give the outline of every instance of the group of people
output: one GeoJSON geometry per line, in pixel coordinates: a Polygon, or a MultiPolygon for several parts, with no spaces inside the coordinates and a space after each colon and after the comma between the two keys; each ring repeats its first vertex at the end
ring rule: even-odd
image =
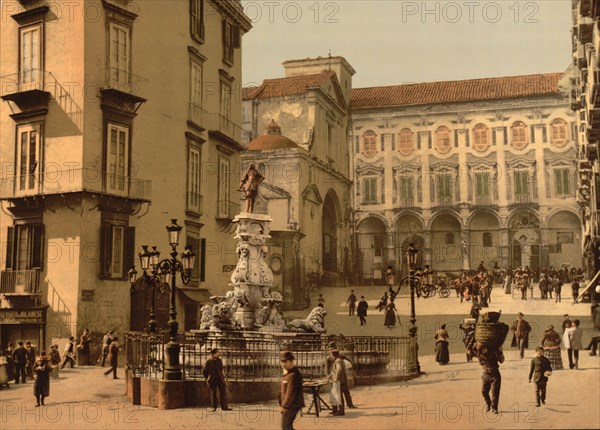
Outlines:
{"type": "MultiPolygon", "coordinates": [[[[540,343],[535,349],[536,356],[532,358],[529,368],[528,381],[534,384],[535,402],[537,407],[545,404],[548,380],[553,371],[564,369],[561,354],[561,343],[567,351],[570,369],[579,369],[579,351],[583,349],[582,340],[582,330],[578,319],[570,320],[569,316],[565,314],[562,324],[563,334],[556,332],[553,325],[549,325],[545,331],[540,343]]],[[[467,359],[474,356],[478,358],[482,367],[482,394],[486,403],[488,412],[490,408],[494,413],[498,413],[498,405],[500,393],[501,381],[499,366],[505,359],[504,354],[501,347],[493,347],[477,342],[471,334],[468,338],[467,359]]],[[[523,313],[519,313],[511,328],[513,335],[511,346],[519,348],[519,358],[524,359],[524,350],[528,347],[529,337],[532,327],[524,318],[523,313]]],[[[600,340],[598,335],[591,340],[587,348],[591,350],[590,355],[595,355],[595,350],[600,340]]]]}
{"type": "MultiPolygon", "coordinates": [[[[280,351],[280,362],[283,372],[280,384],[279,401],[281,417],[281,425],[283,430],[293,430],[293,424],[299,411],[305,406],[303,391],[303,377],[295,362],[295,357],[291,351],[280,351]]],[[[336,345],[332,342],[326,362],[328,381],[331,385],[330,395],[331,409],[331,415],[338,416],[344,416],[346,407],[355,408],[349,388],[347,370],[352,367],[351,361],[338,350],[336,345]]],[[[219,349],[214,347],[210,351],[210,355],[203,368],[203,374],[210,394],[213,410],[217,410],[218,404],[224,412],[233,410],[229,405],[223,363],[219,349]]]]}
{"type": "Polygon", "coordinates": [[[457,278],[452,281],[452,285],[456,292],[456,296],[460,298],[460,302],[472,300],[476,301],[481,304],[482,307],[488,307],[491,300],[491,296],[493,281],[492,276],[484,271],[479,271],[477,274],[470,276],[463,272],[460,277],[457,278]]]}
{"type": "MultiPolygon", "coordinates": [[[[68,365],[73,369],[76,364],[76,353],[81,355],[80,361],[87,365],[90,361],[90,345],[89,332],[86,328],[80,337],[80,342],[76,343],[75,337],[71,335],[65,346],[62,358],[60,353],[58,344],[51,344],[49,352],[42,350],[38,356],[34,345],[29,341],[18,341],[16,349],[13,342],[9,342],[7,348],[2,351],[2,355],[5,357],[8,382],[12,381],[16,384],[24,384],[28,381],[34,381],[34,395],[36,399],[36,406],[44,405],[44,398],[49,396],[50,382],[50,376],[57,378],[59,369],[63,369],[68,365]]],[[[118,354],[119,350],[118,339],[111,330],[103,337],[103,352],[98,362],[103,368],[107,359],[111,367],[104,374],[113,373],[113,378],[117,379],[118,354]]]]}
{"type": "MultiPolygon", "coordinates": [[[[400,322],[394,301],[395,297],[393,290],[390,292],[385,292],[376,307],[380,312],[385,309],[384,320],[384,325],[390,329],[396,325],[396,320],[400,325],[400,322]]],[[[369,306],[363,294],[358,302],[354,290],[352,290],[346,302],[347,307],[348,305],[349,316],[354,316],[356,314],[359,318],[361,327],[362,326],[366,325],[367,310],[369,306]]]]}

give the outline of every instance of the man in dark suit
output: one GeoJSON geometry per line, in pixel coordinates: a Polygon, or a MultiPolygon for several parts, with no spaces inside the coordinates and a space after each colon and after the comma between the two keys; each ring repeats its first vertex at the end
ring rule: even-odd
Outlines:
{"type": "Polygon", "coordinates": [[[225,379],[223,372],[223,364],[220,356],[220,352],[217,348],[213,348],[210,352],[212,356],[207,361],[203,370],[203,375],[205,378],[211,395],[212,401],[213,411],[216,411],[217,407],[217,388],[219,391],[221,409],[225,411],[233,410],[228,407],[225,379]]]}
{"type": "Polygon", "coordinates": [[[357,314],[360,320],[362,326],[366,324],[366,320],[368,305],[367,301],[366,301],[364,296],[361,296],[361,299],[358,304],[357,310],[357,314]]]}
{"type": "Polygon", "coordinates": [[[18,341],[18,346],[12,353],[15,366],[15,384],[18,384],[21,377],[21,383],[26,383],[26,372],[27,356],[27,352],[22,341],[18,341]]]}
{"type": "Polygon", "coordinates": [[[25,342],[26,358],[26,373],[28,378],[32,380],[34,379],[34,373],[33,368],[37,358],[35,350],[32,345],[30,341],[25,342]]]}
{"type": "Polygon", "coordinates": [[[280,385],[279,404],[281,408],[282,419],[281,420],[281,426],[282,430],[293,430],[293,423],[297,414],[305,405],[302,390],[303,382],[301,373],[294,363],[295,358],[291,352],[283,350],[280,354],[280,361],[284,374],[280,385]]]}
{"type": "Polygon", "coordinates": [[[513,323],[512,330],[514,333],[513,339],[511,343],[511,347],[518,347],[519,351],[520,358],[523,359],[524,357],[524,351],[528,346],[528,336],[532,329],[528,322],[523,318],[523,313],[519,312],[517,320],[513,323]]]}
{"type": "Polygon", "coordinates": [[[499,371],[499,364],[503,363],[505,358],[501,348],[493,347],[478,342],[473,345],[472,355],[478,358],[482,369],[482,394],[486,403],[486,409],[488,412],[491,408],[494,414],[499,414],[498,409],[501,384],[501,375],[499,371]],[[490,396],[491,389],[491,398],[490,396]]]}
{"type": "Polygon", "coordinates": [[[529,376],[529,382],[532,383],[532,377],[535,384],[536,406],[539,407],[540,403],[545,404],[547,383],[549,374],[552,372],[551,362],[544,355],[544,348],[540,346],[541,347],[536,347],[536,357],[533,358],[531,362],[529,376]]]}

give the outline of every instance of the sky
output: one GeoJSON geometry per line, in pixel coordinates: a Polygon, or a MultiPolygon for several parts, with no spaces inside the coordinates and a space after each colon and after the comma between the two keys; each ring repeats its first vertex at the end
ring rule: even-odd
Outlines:
{"type": "Polygon", "coordinates": [[[467,0],[461,1],[347,0],[330,1],[322,0],[261,0],[257,1],[243,0],[244,10],[253,22],[253,28],[243,38],[243,84],[247,86],[259,83],[264,79],[284,77],[284,70],[280,63],[287,60],[331,55],[344,57],[356,71],[353,80],[354,88],[434,81],[455,80],[565,71],[571,61],[571,0],[543,0],[533,1],[501,0],[491,1],[467,0]]]}

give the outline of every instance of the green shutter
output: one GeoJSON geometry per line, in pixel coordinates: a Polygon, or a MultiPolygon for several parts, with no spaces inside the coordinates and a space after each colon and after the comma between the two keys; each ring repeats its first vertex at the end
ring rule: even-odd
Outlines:
{"type": "Polygon", "coordinates": [[[16,253],[15,247],[16,243],[15,236],[17,230],[13,227],[7,227],[7,234],[6,257],[6,270],[13,270],[15,266],[14,262],[16,253]]]}
{"type": "Polygon", "coordinates": [[[128,272],[135,263],[135,227],[126,227],[124,230],[123,258],[122,277],[125,278],[128,276],[128,272]]]}
{"type": "Polygon", "coordinates": [[[33,236],[32,251],[31,268],[43,268],[43,261],[44,239],[44,224],[37,224],[32,227],[33,236]]]}

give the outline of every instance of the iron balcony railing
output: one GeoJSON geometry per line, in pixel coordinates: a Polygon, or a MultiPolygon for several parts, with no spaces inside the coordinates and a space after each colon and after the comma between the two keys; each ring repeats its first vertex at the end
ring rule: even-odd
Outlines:
{"type": "Polygon", "coordinates": [[[204,109],[200,106],[194,103],[190,103],[189,108],[188,119],[196,125],[204,129],[209,128],[209,113],[204,109]]]}
{"type": "Polygon", "coordinates": [[[530,195],[528,194],[516,194],[514,197],[515,204],[516,203],[523,204],[532,202],[532,199],[530,195]]]}
{"type": "Polygon", "coordinates": [[[138,96],[140,92],[140,88],[142,84],[148,81],[148,79],[142,77],[131,73],[127,70],[122,68],[109,67],[101,70],[104,74],[104,80],[101,86],[102,89],[113,89],[118,91],[136,96],[138,96]]]}
{"type": "Polygon", "coordinates": [[[241,211],[241,207],[240,203],[229,201],[221,200],[217,202],[217,212],[216,217],[217,219],[232,220],[234,219],[236,215],[239,215],[241,211]]]}
{"type": "Polygon", "coordinates": [[[241,142],[241,138],[244,131],[240,126],[235,123],[229,118],[217,113],[207,113],[206,116],[209,131],[217,131],[233,140],[238,143],[241,142]]]}
{"type": "Polygon", "coordinates": [[[82,109],[77,105],[71,96],[66,90],[58,81],[52,73],[41,69],[30,69],[16,73],[7,75],[0,77],[0,94],[3,96],[23,92],[36,90],[45,91],[49,93],[60,107],[69,117],[79,130],[82,131],[83,113],[82,109]]]}
{"type": "Polygon", "coordinates": [[[40,274],[41,272],[39,268],[36,268],[28,270],[8,270],[0,272],[0,294],[21,294],[38,295],[41,293],[40,288],[40,274]]]}
{"type": "Polygon", "coordinates": [[[492,199],[490,195],[478,195],[475,197],[475,201],[476,205],[491,205],[492,203],[492,199]]]}
{"type": "Polygon", "coordinates": [[[187,210],[195,213],[202,214],[203,212],[203,197],[201,194],[193,192],[187,192],[187,210]]]}
{"type": "Polygon", "coordinates": [[[41,174],[13,175],[0,178],[0,199],[17,198],[38,195],[48,195],[79,192],[90,192],[117,196],[136,200],[151,201],[152,182],[148,180],[144,180],[128,176],[123,176],[100,171],[93,168],[78,168],[63,170],[48,170],[41,174]]]}

